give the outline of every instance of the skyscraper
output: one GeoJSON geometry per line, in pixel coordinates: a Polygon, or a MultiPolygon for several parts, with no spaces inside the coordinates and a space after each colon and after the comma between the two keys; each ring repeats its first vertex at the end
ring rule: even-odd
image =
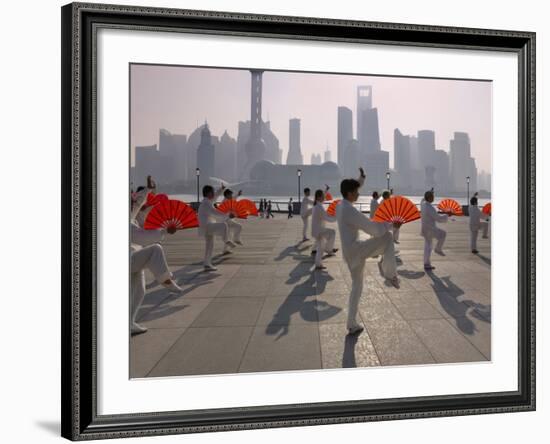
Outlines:
{"type": "Polygon", "coordinates": [[[345,155],[346,149],[349,143],[353,138],[353,115],[351,110],[344,106],[338,106],[337,141],[337,161],[340,168],[343,172],[345,169],[345,155]]]}
{"type": "Polygon", "coordinates": [[[357,139],[351,139],[348,143],[345,150],[344,160],[343,175],[348,178],[355,177],[357,176],[358,168],[360,166],[359,161],[359,145],[357,139]]]}
{"type": "Polygon", "coordinates": [[[296,118],[289,119],[289,149],[286,164],[303,165],[303,157],[301,152],[300,139],[300,119],[296,118]]]}
{"type": "Polygon", "coordinates": [[[324,152],[324,162],[330,162],[331,160],[331,151],[330,151],[328,146],[327,146],[325,151],[324,152]]]}
{"type": "Polygon", "coordinates": [[[236,166],[237,154],[237,142],[225,131],[221,137],[219,143],[215,148],[215,176],[228,181],[233,181],[237,180],[236,166]]]}
{"type": "Polygon", "coordinates": [[[404,189],[409,189],[411,185],[411,170],[412,172],[411,161],[410,136],[402,134],[399,129],[395,128],[394,131],[394,168],[397,174],[399,186],[404,189]]]}
{"type": "Polygon", "coordinates": [[[360,146],[362,146],[363,142],[360,135],[363,134],[363,112],[372,109],[372,86],[368,85],[368,86],[363,85],[357,87],[357,107],[356,112],[357,126],[356,124],[357,132],[357,138],[360,146]]]}
{"type": "MultiPolygon", "coordinates": [[[[475,189],[472,185],[472,175],[475,168],[475,161],[471,158],[470,151],[470,139],[468,133],[462,132],[455,132],[454,137],[450,142],[450,158],[451,170],[452,188],[456,191],[466,191],[466,177],[470,175],[470,189],[475,189]]],[[[477,189],[477,171],[476,173],[476,187],[477,189]]]]}
{"type": "Polygon", "coordinates": [[[210,177],[214,177],[215,167],[215,149],[212,140],[210,131],[206,122],[201,132],[201,141],[197,149],[197,166],[200,170],[201,177],[204,177],[207,181],[210,177]]]}
{"type": "Polygon", "coordinates": [[[418,138],[418,146],[419,162],[421,167],[434,166],[435,140],[435,132],[431,130],[419,130],[417,134],[418,138]]]}
{"type": "Polygon", "coordinates": [[[254,165],[259,161],[264,159],[266,148],[261,136],[262,110],[262,79],[263,71],[259,70],[251,70],[251,126],[249,139],[245,146],[246,156],[246,161],[244,171],[245,176],[248,177],[248,173],[252,167],[254,165]]]}
{"type": "Polygon", "coordinates": [[[317,153],[312,153],[311,156],[311,165],[321,165],[322,163],[322,161],[321,154],[317,153]]]}

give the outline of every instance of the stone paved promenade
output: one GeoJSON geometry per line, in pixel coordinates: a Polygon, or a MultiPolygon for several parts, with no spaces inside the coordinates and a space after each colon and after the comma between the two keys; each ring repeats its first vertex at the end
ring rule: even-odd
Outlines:
{"type": "MultiPolygon", "coordinates": [[[[389,288],[379,274],[376,260],[370,258],[366,265],[365,287],[360,306],[360,315],[365,331],[357,337],[347,336],[345,325],[350,282],[349,273],[340,255],[325,260],[327,271],[313,271],[313,260],[310,254],[312,242],[299,243],[301,236],[301,220],[298,216],[288,220],[285,215],[277,214],[275,219],[250,219],[242,222],[244,247],[237,247],[232,255],[215,258],[219,271],[205,273],[200,264],[204,246],[195,229],[183,231],[169,237],[164,245],[168,261],[177,281],[185,290],[181,295],[171,294],[147,276],[148,290],[138,321],[148,327],[148,332],[131,338],[131,377],[147,377],[309,369],[485,361],[491,359],[490,240],[478,239],[479,256],[469,252],[468,219],[458,217],[443,226],[448,232],[444,257],[433,254],[434,271],[426,274],[422,268],[423,239],[419,236],[420,222],[416,221],[402,227],[398,257],[398,272],[401,279],[401,289],[389,288]]],[[[221,242],[216,239],[215,252],[221,252],[221,242]]]]}

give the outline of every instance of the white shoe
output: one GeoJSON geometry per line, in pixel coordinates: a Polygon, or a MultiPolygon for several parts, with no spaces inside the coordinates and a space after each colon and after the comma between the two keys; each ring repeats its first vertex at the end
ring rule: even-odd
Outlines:
{"type": "Polygon", "coordinates": [[[217,268],[212,265],[205,265],[204,267],[204,271],[217,271],[217,268]]]}
{"type": "Polygon", "coordinates": [[[134,335],[145,333],[148,329],[145,327],[135,322],[133,322],[131,328],[131,334],[134,335]]]}
{"type": "Polygon", "coordinates": [[[229,240],[225,242],[225,245],[231,248],[237,247],[236,246],[236,244],[229,240]]]}
{"type": "Polygon", "coordinates": [[[162,284],[164,287],[174,292],[181,292],[184,290],[176,284],[172,279],[169,284],[162,284]]]}

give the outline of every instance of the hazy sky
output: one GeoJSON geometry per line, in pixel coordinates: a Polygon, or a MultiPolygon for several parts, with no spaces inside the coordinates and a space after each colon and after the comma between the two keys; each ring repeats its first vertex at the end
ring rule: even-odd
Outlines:
{"type": "MultiPolygon", "coordinates": [[[[437,149],[449,150],[449,141],[456,130],[470,133],[472,154],[476,159],[478,170],[491,171],[491,82],[325,74],[277,72],[265,71],[263,77],[263,120],[270,120],[272,130],[278,138],[285,162],[288,149],[288,136],[289,118],[296,117],[301,119],[301,147],[305,162],[309,164],[312,153],[324,152],[327,142],[332,154],[332,161],[337,159],[337,106],[346,106],[353,111],[354,138],[356,129],[356,89],[358,85],[373,85],[373,106],[378,108],[381,148],[390,152],[390,166],[393,166],[393,130],[398,127],[403,134],[413,134],[422,129],[434,129],[437,149]]],[[[246,70],[137,65],[131,65],[131,146],[157,144],[159,127],[174,133],[188,135],[207,119],[213,135],[221,135],[225,129],[232,137],[237,138],[238,121],[250,119],[250,73],[246,70]]]]}

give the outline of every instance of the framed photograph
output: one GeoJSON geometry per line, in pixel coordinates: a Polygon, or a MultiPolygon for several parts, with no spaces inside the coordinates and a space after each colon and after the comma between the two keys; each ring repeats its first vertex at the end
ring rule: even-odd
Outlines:
{"type": "Polygon", "coordinates": [[[62,7],[62,436],[79,440],[535,410],[535,33],[109,5],[74,3],[62,7]]]}

